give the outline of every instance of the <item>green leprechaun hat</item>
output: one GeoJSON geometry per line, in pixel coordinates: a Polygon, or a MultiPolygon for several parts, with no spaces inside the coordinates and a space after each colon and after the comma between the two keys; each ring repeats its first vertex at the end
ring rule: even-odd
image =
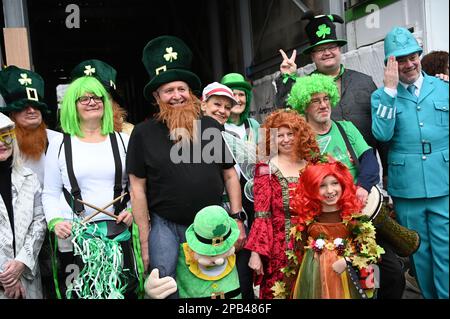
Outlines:
{"type": "Polygon", "coordinates": [[[71,73],[72,81],[78,78],[85,76],[92,76],[99,80],[103,85],[107,91],[111,94],[112,98],[122,106],[123,104],[123,99],[118,93],[116,89],[116,83],[117,71],[110,65],[100,60],[96,59],[90,59],[82,62],[75,66],[71,73]]]}
{"type": "Polygon", "coordinates": [[[177,81],[185,81],[193,91],[199,91],[201,87],[201,82],[197,75],[190,71],[192,56],[192,52],[182,40],[173,36],[160,36],[150,41],[143,50],[143,56],[142,61],[150,77],[150,80],[144,89],[144,95],[147,100],[153,101],[152,93],[160,86],[166,83],[177,81]]]}
{"type": "Polygon", "coordinates": [[[72,80],[85,76],[92,76],[98,79],[104,86],[108,91],[112,90],[116,90],[116,80],[117,72],[113,67],[106,63],[100,60],[95,59],[91,59],[82,62],[75,66],[71,73],[72,80]]]}
{"type": "Polygon", "coordinates": [[[35,107],[43,113],[51,113],[44,101],[44,79],[38,74],[29,70],[18,68],[17,66],[11,65],[0,71],[0,92],[5,102],[5,106],[0,108],[0,112],[18,112],[29,106],[35,107]]]}
{"type": "Polygon", "coordinates": [[[224,208],[213,204],[202,209],[197,213],[193,224],[190,225],[186,231],[186,239],[189,247],[194,251],[199,254],[207,256],[214,256],[222,254],[228,251],[234,244],[238,238],[240,233],[236,221],[228,215],[224,208]]]}
{"type": "Polygon", "coordinates": [[[344,23],[344,20],[340,16],[335,14],[329,15],[319,15],[315,16],[311,11],[308,11],[302,18],[301,20],[309,20],[309,23],[306,25],[305,30],[309,39],[310,46],[306,48],[303,52],[304,54],[308,54],[317,46],[328,43],[335,43],[339,45],[339,46],[343,46],[347,44],[347,41],[342,39],[337,39],[335,22],[340,23],[344,23]]]}

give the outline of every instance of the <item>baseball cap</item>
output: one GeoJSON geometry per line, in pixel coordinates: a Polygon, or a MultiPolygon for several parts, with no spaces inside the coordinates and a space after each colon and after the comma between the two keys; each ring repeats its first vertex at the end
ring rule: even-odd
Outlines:
{"type": "Polygon", "coordinates": [[[238,104],[238,102],[235,98],[231,89],[228,87],[224,85],[217,82],[215,82],[208,84],[204,89],[202,95],[202,101],[206,102],[211,96],[223,96],[227,97],[231,100],[233,105],[238,104]]]}

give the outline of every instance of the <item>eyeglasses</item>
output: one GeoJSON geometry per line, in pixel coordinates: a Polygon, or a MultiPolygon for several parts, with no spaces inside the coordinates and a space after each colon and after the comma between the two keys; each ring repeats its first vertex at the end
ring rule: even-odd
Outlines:
{"type": "Polygon", "coordinates": [[[336,44],[326,47],[318,49],[312,50],[313,53],[322,54],[324,54],[327,50],[331,52],[335,51],[339,46],[336,44]]]}
{"type": "Polygon", "coordinates": [[[89,105],[91,100],[93,100],[95,104],[102,103],[103,103],[103,97],[95,96],[82,96],[78,98],[77,101],[78,102],[83,105],[89,105]]]}
{"type": "Polygon", "coordinates": [[[14,130],[10,130],[8,131],[0,134],[0,141],[6,145],[8,146],[11,145],[15,137],[15,133],[14,130]]]}
{"type": "Polygon", "coordinates": [[[321,99],[317,98],[318,99],[313,99],[310,101],[310,105],[316,106],[320,106],[323,102],[327,104],[330,103],[330,97],[328,96],[326,96],[321,99]]]}

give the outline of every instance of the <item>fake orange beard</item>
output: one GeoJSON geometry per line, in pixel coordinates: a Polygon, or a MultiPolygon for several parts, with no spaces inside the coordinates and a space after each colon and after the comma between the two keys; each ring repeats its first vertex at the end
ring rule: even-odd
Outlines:
{"type": "Polygon", "coordinates": [[[16,124],[15,132],[19,147],[20,151],[26,159],[39,160],[41,156],[46,150],[47,142],[46,124],[43,122],[34,130],[30,130],[23,128],[16,124]]]}
{"type": "Polygon", "coordinates": [[[158,104],[161,111],[154,117],[158,120],[166,124],[169,130],[171,138],[174,142],[187,138],[192,141],[195,135],[196,125],[194,125],[195,121],[199,119],[200,113],[200,101],[195,96],[191,94],[191,99],[185,103],[187,105],[180,107],[174,107],[169,104],[164,103],[159,100],[158,104]]]}

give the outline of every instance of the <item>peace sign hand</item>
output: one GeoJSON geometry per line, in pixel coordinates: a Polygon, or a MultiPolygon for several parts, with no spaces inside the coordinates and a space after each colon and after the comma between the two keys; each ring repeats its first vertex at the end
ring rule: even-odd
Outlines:
{"type": "Polygon", "coordinates": [[[285,52],[281,49],[278,51],[282,54],[283,60],[280,66],[280,70],[281,74],[296,74],[297,68],[297,64],[296,66],[295,60],[297,53],[295,49],[294,49],[292,54],[290,58],[289,59],[285,52]]]}

